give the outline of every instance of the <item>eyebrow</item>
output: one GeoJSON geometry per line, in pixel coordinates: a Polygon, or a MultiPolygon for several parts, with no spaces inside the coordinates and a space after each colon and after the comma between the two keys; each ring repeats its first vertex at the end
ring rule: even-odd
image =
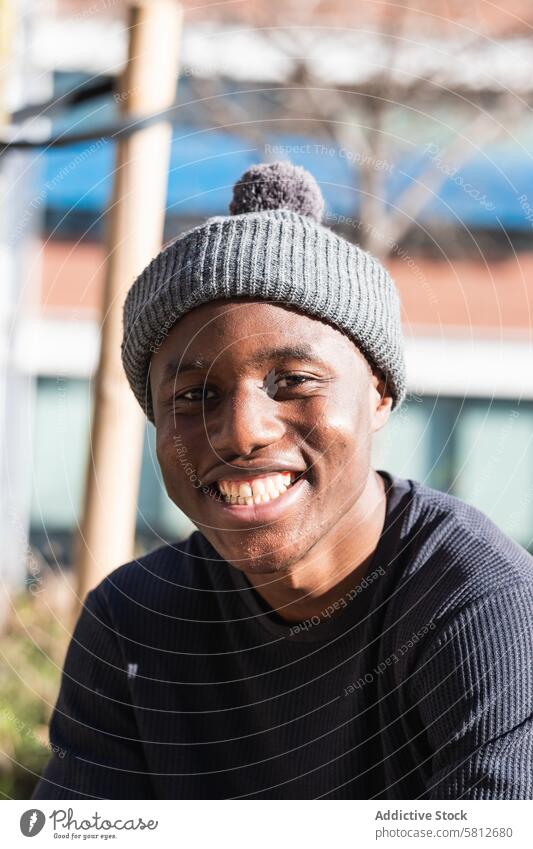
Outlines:
{"type": "MultiPolygon", "coordinates": [[[[304,361],[312,360],[326,367],[327,363],[318,356],[314,347],[300,342],[279,347],[260,349],[246,360],[246,365],[255,367],[272,360],[285,360],[290,359],[304,361]]],[[[166,363],[163,373],[162,385],[175,380],[177,376],[188,372],[199,371],[208,371],[212,364],[202,356],[197,356],[190,358],[178,360],[174,359],[166,363]]]]}

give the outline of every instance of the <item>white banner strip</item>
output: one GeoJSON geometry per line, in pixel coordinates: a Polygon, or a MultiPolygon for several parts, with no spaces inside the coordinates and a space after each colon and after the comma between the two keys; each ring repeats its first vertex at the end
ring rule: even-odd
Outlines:
{"type": "Polygon", "coordinates": [[[370,845],[396,847],[490,846],[519,848],[533,846],[531,831],[533,803],[528,801],[418,802],[335,801],[333,806],[312,801],[228,800],[185,801],[83,801],[39,802],[35,807],[25,801],[4,801],[2,809],[2,844],[7,847],[28,846],[30,838],[35,837],[35,848],[61,845],[65,841],[94,845],[174,847],[215,847],[219,849],[271,849],[275,846],[285,849],[291,845],[302,847],[356,847],[364,849],[370,845]]]}

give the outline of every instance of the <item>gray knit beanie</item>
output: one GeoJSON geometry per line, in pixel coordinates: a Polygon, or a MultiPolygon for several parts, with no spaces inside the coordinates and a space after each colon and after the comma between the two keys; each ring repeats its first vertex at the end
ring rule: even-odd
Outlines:
{"type": "Polygon", "coordinates": [[[154,421],[149,378],[150,357],[162,344],[170,330],[182,316],[203,303],[223,298],[249,297],[292,306],[309,315],[325,319],[348,335],[374,368],[379,369],[387,380],[394,408],[400,406],[405,394],[405,368],[398,293],[388,273],[376,259],[321,224],[325,204],[320,189],[313,176],[302,167],[284,161],[255,165],[245,172],[234,187],[229,216],[214,216],[175,239],[156,256],[134,282],[126,297],[123,318],[122,362],[131,388],[150,421],[154,421]]]}

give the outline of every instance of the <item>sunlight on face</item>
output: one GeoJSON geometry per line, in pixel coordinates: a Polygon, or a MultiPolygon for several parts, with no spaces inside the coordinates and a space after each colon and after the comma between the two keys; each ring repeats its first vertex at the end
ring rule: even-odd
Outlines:
{"type": "Polygon", "coordinates": [[[358,499],[370,473],[371,435],[386,423],[393,401],[382,401],[377,380],[364,357],[348,337],[332,325],[283,306],[247,300],[213,301],[189,312],[174,326],[152,359],[150,376],[157,434],[157,454],[169,496],[228,562],[246,571],[273,571],[285,569],[302,558],[358,499]],[[218,481],[272,473],[289,469],[301,477],[274,503],[244,508],[228,507],[218,488],[218,481]]]}

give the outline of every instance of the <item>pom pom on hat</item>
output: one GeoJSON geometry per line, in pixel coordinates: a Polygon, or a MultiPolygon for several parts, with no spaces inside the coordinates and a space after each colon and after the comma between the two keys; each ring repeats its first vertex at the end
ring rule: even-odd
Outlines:
{"type": "Polygon", "coordinates": [[[312,219],[320,224],[324,213],[324,200],[320,189],[313,175],[301,166],[297,166],[287,161],[277,161],[272,163],[262,163],[253,166],[246,171],[235,184],[233,190],[233,198],[229,206],[229,211],[231,215],[280,209],[287,209],[312,219]]]}

